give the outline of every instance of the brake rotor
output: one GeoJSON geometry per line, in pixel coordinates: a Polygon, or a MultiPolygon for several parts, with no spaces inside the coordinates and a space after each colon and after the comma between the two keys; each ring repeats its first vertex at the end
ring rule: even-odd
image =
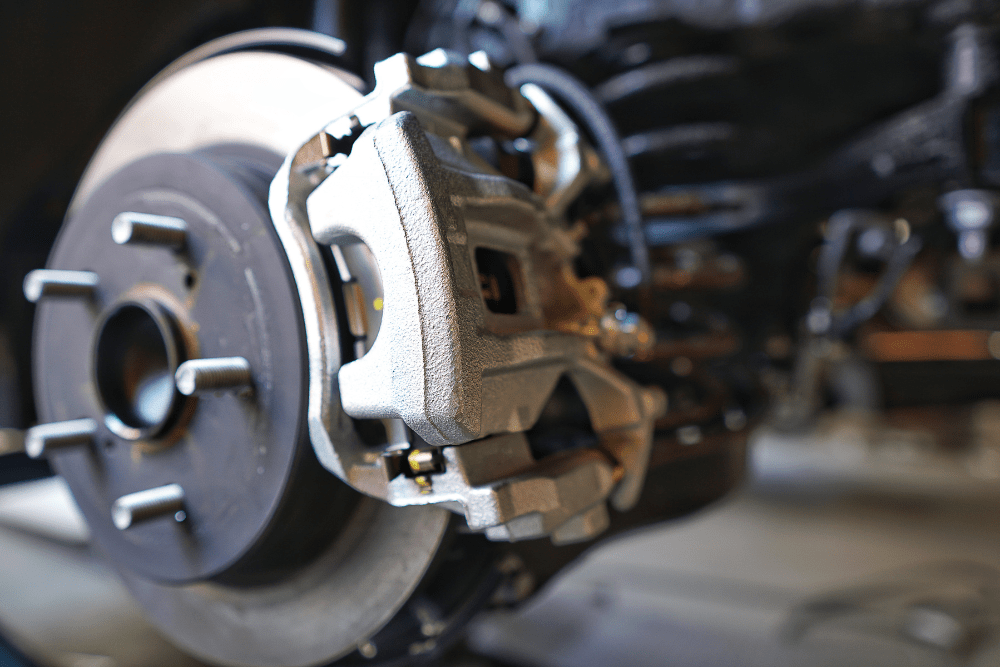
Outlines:
{"type": "Polygon", "coordinates": [[[35,383],[40,421],[51,422],[89,418],[97,423],[93,447],[53,450],[49,455],[57,471],[67,479],[100,547],[116,562],[126,582],[153,621],[168,637],[198,656],[221,664],[262,665],[318,665],[345,655],[385,626],[423,579],[449,526],[448,510],[423,506],[400,509],[359,496],[319,466],[308,443],[306,370],[310,363],[304,343],[303,310],[288,262],[309,262],[315,278],[311,290],[332,289],[324,267],[281,243],[266,210],[267,185],[284,156],[324,123],[354,105],[361,97],[352,77],[326,64],[333,54],[313,35],[266,31],[219,41],[182,60],[146,87],[114,125],[84,175],[47,268],[91,272],[100,278],[93,298],[41,301],[35,330],[35,383]],[[250,365],[252,381],[239,391],[185,396],[174,387],[173,375],[186,360],[237,358],[250,365]],[[111,237],[112,220],[123,213],[185,221],[184,244],[136,245],[111,237]],[[183,510],[131,527],[111,516],[124,495],[165,488],[183,490],[183,510]]]}

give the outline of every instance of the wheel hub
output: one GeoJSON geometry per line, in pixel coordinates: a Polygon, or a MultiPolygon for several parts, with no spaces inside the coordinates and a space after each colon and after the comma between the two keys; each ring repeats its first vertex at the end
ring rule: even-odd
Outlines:
{"type": "Polygon", "coordinates": [[[68,480],[100,544],[124,567],[159,581],[179,583],[218,576],[237,565],[272,527],[297,471],[297,447],[304,436],[304,356],[301,319],[284,255],[263,205],[265,175],[254,177],[264,164],[204,153],[196,155],[159,154],[138,160],[115,173],[66,224],[50,260],[50,268],[94,271],[101,279],[92,299],[79,303],[43,303],[39,308],[36,369],[43,411],[59,419],[94,418],[99,424],[96,449],[54,452],[53,465],[68,480]],[[245,358],[252,369],[253,389],[184,397],[175,387],[174,373],[188,359],[245,358]],[[170,484],[184,488],[184,522],[169,517],[120,530],[111,521],[111,505],[122,496],[170,484]],[[116,243],[111,224],[123,211],[182,220],[188,225],[183,248],[153,243],[116,243]],[[58,374],[65,382],[47,381],[58,374]]]}

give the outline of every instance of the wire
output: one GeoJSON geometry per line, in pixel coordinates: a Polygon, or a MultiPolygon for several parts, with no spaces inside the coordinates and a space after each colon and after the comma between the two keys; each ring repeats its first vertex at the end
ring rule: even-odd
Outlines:
{"type": "Polygon", "coordinates": [[[631,169],[618,132],[607,112],[586,86],[574,76],[559,67],[542,63],[530,63],[516,66],[506,71],[507,84],[517,88],[528,83],[536,85],[553,95],[571,108],[590,131],[609,167],[618,197],[623,219],[627,232],[632,264],[641,274],[641,284],[648,284],[650,272],[650,262],[639,199],[631,169]]]}

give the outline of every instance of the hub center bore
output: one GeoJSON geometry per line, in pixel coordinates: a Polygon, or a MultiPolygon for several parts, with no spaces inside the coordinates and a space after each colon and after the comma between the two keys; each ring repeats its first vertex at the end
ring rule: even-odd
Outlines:
{"type": "Polygon", "coordinates": [[[101,401],[106,409],[105,424],[116,435],[131,440],[157,436],[165,430],[176,415],[182,398],[175,388],[174,373],[186,356],[174,319],[164,307],[155,302],[125,302],[111,310],[99,328],[94,353],[95,381],[101,401]]]}

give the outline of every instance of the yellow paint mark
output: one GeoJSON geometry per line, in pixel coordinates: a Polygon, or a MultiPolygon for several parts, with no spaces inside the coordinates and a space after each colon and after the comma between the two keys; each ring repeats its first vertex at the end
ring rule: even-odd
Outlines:
{"type": "Polygon", "coordinates": [[[373,306],[376,311],[382,311],[384,306],[384,302],[382,297],[376,297],[373,302],[373,306]]]}
{"type": "Polygon", "coordinates": [[[429,477],[421,475],[414,478],[414,480],[420,488],[420,492],[423,496],[432,492],[432,483],[429,477]]]}

